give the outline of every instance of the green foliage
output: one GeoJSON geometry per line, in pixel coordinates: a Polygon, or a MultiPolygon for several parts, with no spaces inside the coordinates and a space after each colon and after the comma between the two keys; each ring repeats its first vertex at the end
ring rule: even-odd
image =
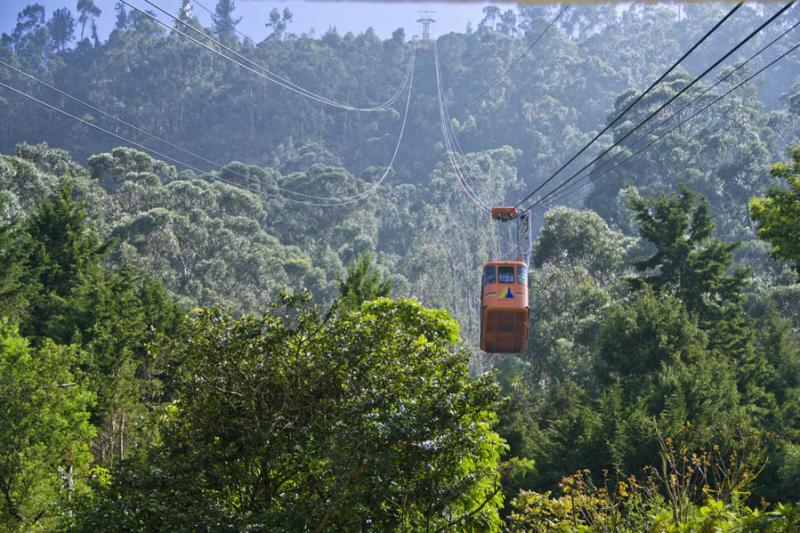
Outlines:
{"type": "Polygon", "coordinates": [[[27,220],[26,229],[33,243],[28,265],[32,282],[41,288],[40,294],[32,301],[29,316],[22,330],[26,336],[49,337],[61,342],[70,342],[75,332],[75,320],[80,318],[66,311],[70,305],[69,299],[84,287],[93,285],[99,275],[100,260],[105,250],[94,233],[85,225],[86,213],[82,204],[73,200],[73,186],[67,183],[62,185],[56,196],[45,198],[35,213],[27,220]]]}
{"type": "Polygon", "coordinates": [[[513,510],[508,519],[508,530],[512,532],[591,532],[616,531],[621,533],[656,532],[682,533],[697,532],[754,532],[783,533],[795,531],[800,523],[800,514],[796,506],[779,504],[768,510],[752,508],[737,502],[727,503],[710,497],[704,503],[688,506],[686,518],[676,522],[658,498],[644,490],[638,490],[635,479],[629,481],[633,487],[622,481],[616,488],[616,493],[610,493],[606,488],[586,487],[583,479],[577,476],[568,479],[572,486],[564,490],[565,494],[555,497],[548,492],[542,493],[523,491],[513,500],[513,510]]]}
{"type": "Polygon", "coordinates": [[[609,466],[619,467],[626,471],[638,472],[652,461],[657,449],[656,429],[652,421],[656,420],[666,434],[675,434],[685,422],[691,423],[690,447],[697,448],[708,442],[731,444],[734,436],[748,421],[741,407],[735,370],[731,361],[709,348],[708,338],[688,312],[680,299],[668,293],[657,295],[646,289],[632,302],[615,306],[602,324],[597,343],[598,377],[605,392],[598,407],[603,415],[602,439],[613,462],[609,466]]]}
{"type": "Polygon", "coordinates": [[[354,310],[360,308],[362,303],[382,297],[389,296],[392,288],[390,279],[381,279],[380,273],[375,271],[370,254],[366,254],[359,259],[357,263],[348,269],[346,279],[339,279],[339,301],[343,310],[354,310]]]}
{"type": "Polygon", "coordinates": [[[218,38],[227,43],[237,42],[236,27],[241,20],[241,18],[234,20],[233,13],[235,9],[235,4],[234,0],[219,0],[215,8],[215,15],[213,19],[215,32],[218,38]]]}
{"type": "MultiPolygon", "coordinates": [[[[0,218],[0,299],[3,303],[3,313],[6,317],[16,321],[22,317],[28,307],[31,294],[35,289],[27,280],[26,264],[30,254],[30,242],[25,233],[15,219],[8,223],[0,218]]],[[[5,207],[2,197],[0,199],[0,210],[5,207]]]]}
{"type": "Polygon", "coordinates": [[[765,503],[758,509],[743,504],[748,490],[761,471],[751,471],[733,455],[724,459],[717,447],[692,451],[684,442],[676,443],[669,437],[663,440],[660,436],[659,467],[650,469],[641,480],[634,475],[610,477],[604,470],[601,484],[595,484],[588,468],[563,477],[559,485],[559,496],[554,496],[549,492],[522,491],[512,502],[512,510],[507,519],[509,531],[608,531],[631,532],[761,531],[787,532],[795,530],[799,516],[796,506],[778,504],[768,511],[765,503]]]}
{"type": "Polygon", "coordinates": [[[518,365],[502,364],[499,377],[512,402],[501,413],[500,432],[509,439],[512,457],[534,459],[536,469],[526,475],[522,486],[514,479],[503,480],[512,495],[520,488],[551,492],[564,474],[588,467],[594,472],[643,472],[653,467],[660,448],[659,429],[670,436],[678,434],[690,450],[716,445],[721,453],[736,455],[751,471],[760,469],[764,456],[752,451],[761,450],[771,457],[753,491],[779,500],[797,492],[789,487],[797,476],[790,459],[796,452],[795,422],[797,414],[795,369],[800,353],[794,328],[778,312],[794,308],[791,292],[775,289],[764,302],[765,310],[748,320],[744,310],[744,273],[732,259],[733,247],[712,237],[714,229],[707,205],[685,189],[679,194],[646,199],[632,195],[632,212],[641,226],[641,241],[628,253],[642,258],[631,265],[643,273],[632,282],[621,276],[626,267],[588,271],[593,249],[614,249],[620,254],[627,253],[620,238],[615,246],[584,246],[588,235],[599,234],[565,222],[582,218],[579,213],[562,210],[550,216],[535,249],[541,271],[531,274],[531,318],[529,348],[518,365]]]}
{"type": "MultiPolygon", "coordinates": [[[[697,202],[696,194],[681,184],[679,194],[660,194],[657,198],[641,199],[632,189],[628,193],[629,201],[642,238],[655,247],[655,253],[648,258],[634,263],[641,276],[631,279],[632,286],[640,288],[646,285],[658,292],[670,292],[675,294],[693,317],[698,319],[700,327],[709,334],[709,347],[746,368],[744,376],[750,378],[760,364],[753,348],[753,330],[743,314],[743,291],[747,283],[746,278],[748,271],[733,262],[733,253],[739,244],[725,244],[718,238],[713,237],[714,227],[708,201],[703,197],[697,202]]],[[[750,379],[740,379],[740,390],[753,385],[750,379]]]]}
{"type": "Polygon", "coordinates": [[[664,290],[674,291],[686,305],[689,311],[705,319],[718,316],[720,307],[739,301],[744,284],[745,270],[737,269],[731,276],[728,272],[733,268],[732,254],[737,244],[725,244],[711,236],[714,230],[708,201],[703,197],[696,206],[696,195],[682,184],[680,194],[664,195],[646,201],[630,190],[628,196],[641,237],[656,247],[655,254],[644,260],[635,262],[634,267],[644,275],[632,281],[637,286],[646,283],[657,291],[664,290]]]}
{"type": "Polygon", "coordinates": [[[750,203],[750,210],[751,216],[759,225],[757,232],[759,237],[767,241],[772,245],[771,254],[778,259],[793,264],[800,277],[800,146],[792,150],[793,164],[778,163],[772,168],[772,175],[787,181],[789,185],[788,189],[773,188],[768,191],[766,197],[752,199],[750,203]]]}
{"type": "Polygon", "coordinates": [[[622,266],[625,242],[621,234],[610,229],[603,219],[592,211],[580,211],[568,208],[560,207],[547,212],[544,225],[536,242],[532,258],[533,265],[540,268],[546,264],[563,266],[568,265],[574,266],[581,265],[594,275],[602,275],[607,274],[622,266]]]}
{"type": "Polygon", "coordinates": [[[160,382],[151,375],[151,365],[146,346],[168,336],[180,335],[184,320],[183,311],[173,303],[161,285],[148,277],[138,277],[128,266],[110,271],[103,263],[108,245],[102,245],[90,224],[82,202],[73,199],[73,186],[66,182],[55,195],[42,199],[37,209],[23,223],[13,222],[15,230],[5,229],[2,235],[12,246],[3,259],[11,263],[2,285],[7,288],[0,295],[6,315],[19,321],[21,332],[37,345],[53,341],[63,345],[74,343],[82,348],[80,364],[85,377],[85,385],[97,396],[90,414],[99,434],[91,446],[99,464],[108,465],[124,455],[124,450],[146,442],[146,403],[160,399],[160,382]]]}
{"type": "Polygon", "coordinates": [[[36,348],[32,347],[6,319],[0,322],[0,494],[0,527],[6,531],[54,530],[61,519],[66,518],[66,502],[87,490],[86,481],[92,459],[88,443],[96,431],[89,421],[89,412],[95,397],[87,388],[77,370],[82,353],[75,346],[59,346],[49,341],[36,348]]]}
{"type": "Polygon", "coordinates": [[[197,527],[276,530],[376,528],[380,530],[455,527],[460,529],[497,530],[497,509],[501,502],[497,466],[504,442],[491,430],[498,399],[497,390],[488,379],[468,379],[465,353],[452,350],[458,339],[458,325],[443,311],[425,309],[416,302],[381,299],[364,304],[361,309],[342,316],[323,315],[296,306],[296,298],[260,317],[233,318],[216,310],[202,311],[194,321],[187,342],[176,345],[170,358],[174,374],[180,377],[178,401],[166,421],[162,445],[152,450],[150,460],[124,463],[84,527],[89,530],[114,526],[128,530],[172,529],[191,522],[197,527]]]}

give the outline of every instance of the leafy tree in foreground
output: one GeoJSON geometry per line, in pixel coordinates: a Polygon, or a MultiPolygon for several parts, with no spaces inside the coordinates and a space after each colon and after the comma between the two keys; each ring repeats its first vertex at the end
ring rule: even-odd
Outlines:
{"type": "Polygon", "coordinates": [[[596,350],[598,359],[597,372],[603,392],[599,407],[603,422],[601,430],[606,457],[610,464],[594,464],[592,469],[616,467],[628,472],[639,472],[656,458],[658,449],[654,419],[665,435],[675,435],[687,421],[693,430],[687,437],[692,448],[700,448],[710,441],[725,447],[732,443],[736,432],[748,426],[737,387],[736,370],[730,359],[711,349],[706,335],[679,299],[669,292],[656,294],[648,286],[631,302],[619,303],[610,311],[601,328],[596,350]]]}
{"type": "Polygon", "coordinates": [[[497,467],[504,443],[492,430],[499,395],[489,378],[468,379],[466,354],[453,349],[459,340],[457,324],[444,311],[427,309],[413,301],[376,300],[347,315],[323,315],[298,307],[296,297],[262,317],[233,318],[216,310],[202,311],[195,320],[188,343],[177,346],[171,357],[181,396],[163,430],[163,443],[143,459],[123,464],[83,522],[86,531],[112,527],[129,531],[176,530],[191,524],[195,529],[322,530],[498,530],[498,507],[502,504],[497,467]]]}
{"type": "Polygon", "coordinates": [[[792,151],[793,162],[789,164],[783,163],[776,164],[772,170],[773,176],[785,179],[790,184],[788,189],[773,188],[768,191],[766,197],[751,199],[750,206],[751,217],[758,223],[758,235],[772,244],[771,254],[776,258],[793,264],[800,277],[800,147],[796,147],[792,151]]]}
{"type": "Polygon", "coordinates": [[[87,215],[82,203],[73,200],[73,185],[67,182],[63,184],[57,194],[44,199],[37,210],[26,222],[26,229],[33,243],[28,264],[29,278],[42,289],[31,302],[30,319],[22,330],[25,335],[40,338],[49,337],[59,342],[70,343],[81,318],[68,311],[72,303],[70,299],[84,287],[98,282],[101,274],[100,260],[106,249],[89,226],[85,222],[87,215]]]}
{"type": "Polygon", "coordinates": [[[152,375],[146,345],[167,336],[178,336],[184,321],[184,311],[173,302],[160,283],[146,276],[136,276],[130,268],[108,269],[104,263],[106,250],[87,221],[83,203],[74,199],[71,184],[65,182],[56,194],[42,199],[37,210],[23,222],[0,227],[0,265],[8,267],[5,274],[0,274],[0,307],[6,317],[18,321],[20,330],[37,347],[51,341],[64,345],[73,343],[81,347],[81,367],[86,377],[86,386],[98,397],[91,410],[91,422],[97,426],[97,439],[93,442],[92,451],[98,464],[109,466],[127,450],[141,443],[147,412],[144,402],[146,394],[150,401],[160,401],[159,383],[152,375]]]}
{"type": "Polygon", "coordinates": [[[89,410],[94,395],[86,390],[71,369],[77,368],[79,351],[74,347],[58,346],[48,340],[40,348],[32,348],[15,327],[3,319],[0,323],[0,528],[4,531],[28,531],[40,527],[45,530],[54,530],[57,517],[66,507],[61,503],[85,490],[85,480],[90,463],[89,442],[95,433],[89,421],[89,410]]]}

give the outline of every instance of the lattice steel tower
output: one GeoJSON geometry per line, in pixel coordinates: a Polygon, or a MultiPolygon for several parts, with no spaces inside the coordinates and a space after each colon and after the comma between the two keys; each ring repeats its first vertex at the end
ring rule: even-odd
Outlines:
{"type": "Polygon", "coordinates": [[[421,10],[417,12],[421,15],[417,22],[422,24],[422,37],[423,41],[430,41],[430,24],[436,21],[430,16],[436,11],[425,10],[421,10]]]}

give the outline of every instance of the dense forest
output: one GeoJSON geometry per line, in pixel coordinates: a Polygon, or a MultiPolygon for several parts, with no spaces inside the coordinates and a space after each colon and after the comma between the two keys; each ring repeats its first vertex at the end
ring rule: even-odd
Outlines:
{"type": "Polygon", "coordinates": [[[73,10],[29,5],[4,29],[0,55],[0,531],[798,531],[800,518],[800,52],[791,55],[799,8],[793,6],[686,93],[692,79],[779,8],[765,3],[744,6],[650,92],[641,92],[733,7],[714,4],[520,5],[513,9],[488,6],[476,27],[420,41],[401,28],[383,41],[373,31],[295,35],[290,8],[264,16],[271,35],[259,43],[239,34],[235,2],[218,0],[212,26],[186,38],[200,4],[186,0],[173,21],[144,2],[119,2],[113,15],[83,0],[73,10]],[[575,163],[581,166],[618,140],[625,159],[608,172],[608,157],[589,167],[590,185],[536,205],[529,281],[530,315],[528,350],[515,356],[480,353],[480,274],[486,260],[514,252],[511,229],[491,221],[465,192],[465,184],[487,205],[516,204],[622,112],[622,119],[575,163]],[[628,137],[632,126],[660,107],[686,121],[628,137]],[[267,81],[258,65],[321,96],[316,99],[267,81]],[[115,15],[116,27],[105,40],[98,37],[95,19],[115,15]],[[331,100],[378,109],[362,113],[325,104],[331,100]]]}

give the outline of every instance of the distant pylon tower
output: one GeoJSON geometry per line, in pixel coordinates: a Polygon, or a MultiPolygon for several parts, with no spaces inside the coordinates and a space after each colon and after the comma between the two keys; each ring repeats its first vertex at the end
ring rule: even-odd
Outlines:
{"type": "Polygon", "coordinates": [[[430,16],[436,11],[426,10],[421,10],[417,12],[421,15],[417,22],[422,24],[422,37],[423,41],[430,41],[430,24],[436,21],[430,16]]]}

